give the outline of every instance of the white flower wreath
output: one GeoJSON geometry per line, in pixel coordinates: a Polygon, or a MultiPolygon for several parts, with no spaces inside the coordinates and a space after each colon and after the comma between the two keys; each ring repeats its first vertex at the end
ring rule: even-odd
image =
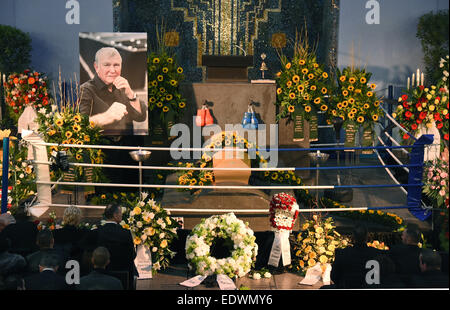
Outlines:
{"type": "Polygon", "coordinates": [[[214,274],[227,274],[230,278],[237,277],[243,277],[250,271],[256,259],[258,250],[258,246],[255,241],[256,239],[252,230],[232,213],[212,216],[207,219],[202,219],[201,223],[195,226],[191,233],[186,240],[186,257],[189,262],[189,268],[194,270],[197,274],[208,276],[214,274]],[[230,257],[220,259],[210,256],[210,248],[215,238],[230,238],[234,245],[230,257]]]}

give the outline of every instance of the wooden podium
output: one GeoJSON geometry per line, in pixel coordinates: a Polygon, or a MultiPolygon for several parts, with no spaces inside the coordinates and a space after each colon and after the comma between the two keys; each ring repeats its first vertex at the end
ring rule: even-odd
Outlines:
{"type": "Polygon", "coordinates": [[[206,82],[248,82],[248,67],[253,66],[253,56],[233,56],[211,55],[202,55],[202,65],[206,67],[206,82]]]}

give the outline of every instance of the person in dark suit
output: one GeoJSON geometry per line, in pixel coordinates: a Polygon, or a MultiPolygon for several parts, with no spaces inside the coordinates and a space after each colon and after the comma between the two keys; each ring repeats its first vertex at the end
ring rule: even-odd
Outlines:
{"type": "Polygon", "coordinates": [[[82,251],[80,243],[87,231],[87,230],[79,227],[81,220],[81,210],[75,206],[71,206],[65,209],[63,217],[63,227],[59,229],[53,230],[54,238],[54,248],[58,250],[63,251],[68,258],[76,260],[81,261],[82,251]]]}
{"type": "Polygon", "coordinates": [[[441,270],[442,259],[439,253],[435,251],[428,249],[423,249],[419,257],[419,265],[422,272],[418,275],[414,275],[412,278],[412,287],[419,288],[449,288],[449,278],[448,274],[444,274],[441,270]]]}
{"type": "Polygon", "coordinates": [[[388,255],[384,254],[375,257],[374,260],[378,262],[380,268],[379,277],[380,283],[378,284],[374,284],[367,287],[371,288],[405,288],[406,284],[402,281],[401,277],[397,274],[395,269],[395,265],[388,255]]]}
{"type": "Polygon", "coordinates": [[[353,231],[353,247],[349,247],[342,249],[336,249],[335,255],[335,259],[332,265],[331,278],[336,288],[360,288],[367,287],[366,280],[366,274],[371,270],[366,268],[367,262],[374,259],[378,255],[382,254],[383,251],[367,246],[367,239],[368,233],[367,228],[363,225],[357,225],[353,231]]]}
{"type": "Polygon", "coordinates": [[[10,247],[10,243],[9,239],[0,236],[0,277],[5,280],[9,275],[18,274],[22,273],[26,267],[26,263],[25,258],[18,254],[10,253],[8,251],[10,247]]]}
{"type": "Polygon", "coordinates": [[[99,227],[97,231],[97,245],[105,247],[109,250],[111,256],[110,259],[110,263],[107,268],[107,270],[123,271],[129,271],[130,283],[134,283],[134,276],[138,275],[137,270],[134,264],[134,260],[136,256],[136,252],[130,231],[123,228],[118,224],[122,221],[122,209],[120,205],[116,204],[111,204],[106,207],[104,214],[106,220],[105,224],[99,227]]]}
{"type": "Polygon", "coordinates": [[[39,250],[27,256],[26,258],[28,265],[28,273],[38,273],[40,269],[39,270],[39,265],[42,257],[48,254],[52,254],[58,257],[58,265],[60,272],[64,272],[65,264],[67,260],[67,257],[64,252],[54,249],[54,240],[53,236],[52,231],[48,230],[49,229],[44,229],[38,233],[37,237],[36,242],[39,248],[39,250]]]}
{"type": "Polygon", "coordinates": [[[10,252],[13,253],[19,254],[25,257],[38,249],[36,245],[36,238],[38,231],[36,224],[31,221],[29,216],[27,208],[26,201],[22,201],[24,202],[20,202],[15,215],[16,222],[8,225],[1,231],[0,235],[10,240],[11,242],[10,252]]]}
{"type": "Polygon", "coordinates": [[[39,265],[39,273],[31,275],[25,278],[25,290],[68,290],[69,288],[63,276],[56,273],[59,266],[59,257],[51,253],[46,253],[41,259],[39,265]]]}
{"type": "Polygon", "coordinates": [[[110,261],[110,254],[108,250],[104,247],[99,247],[94,250],[92,257],[92,262],[94,269],[89,275],[85,276],[80,279],[80,284],[76,286],[76,290],[123,290],[123,286],[120,280],[110,275],[108,275],[105,269],[110,261]]]}
{"type": "Polygon", "coordinates": [[[402,244],[392,246],[388,253],[390,257],[394,262],[397,273],[401,276],[404,282],[409,286],[411,276],[414,275],[420,274],[419,257],[421,250],[418,245],[420,236],[420,232],[416,225],[409,225],[402,233],[402,244]]]}

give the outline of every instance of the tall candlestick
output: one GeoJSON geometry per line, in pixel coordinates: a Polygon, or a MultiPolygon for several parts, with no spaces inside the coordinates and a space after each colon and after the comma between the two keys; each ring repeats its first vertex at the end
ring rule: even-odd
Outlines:
{"type": "Polygon", "coordinates": [[[421,76],[421,85],[424,85],[424,74],[422,71],[421,76]]]}
{"type": "Polygon", "coordinates": [[[415,75],[413,72],[412,77],[412,82],[411,87],[414,87],[415,79],[415,75]]]}
{"type": "Polygon", "coordinates": [[[408,77],[407,80],[407,90],[409,90],[410,86],[410,77],[408,77]]]}

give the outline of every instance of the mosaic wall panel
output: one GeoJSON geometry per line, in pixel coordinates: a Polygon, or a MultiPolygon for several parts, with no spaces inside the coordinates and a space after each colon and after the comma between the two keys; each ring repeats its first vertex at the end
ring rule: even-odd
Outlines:
{"type": "Polygon", "coordinates": [[[179,61],[185,70],[187,81],[198,82],[204,79],[205,70],[201,65],[201,55],[254,55],[254,66],[249,69],[249,79],[257,79],[261,77],[261,54],[264,53],[268,56],[265,60],[269,70],[265,72],[265,78],[271,78],[280,68],[279,58],[275,47],[282,47],[283,53],[291,56],[293,52],[292,45],[296,33],[306,26],[311,43],[319,39],[317,52],[319,60],[329,65],[335,51],[334,31],[333,27],[337,27],[338,5],[338,0],[151,0],[114,0],[115,31],[137,32],[146,31],[148,35],[150,46],[156,46],[156,25],[163,23],[166,31],[165,42],[175,50],[179,61]]]}

